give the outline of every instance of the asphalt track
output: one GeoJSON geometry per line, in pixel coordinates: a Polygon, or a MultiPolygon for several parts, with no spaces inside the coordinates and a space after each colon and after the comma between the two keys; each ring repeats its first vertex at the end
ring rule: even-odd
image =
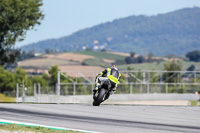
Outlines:
{"type": "Polygon", "coordinates": [[[15,121],[31,123],[44,125],[79,129],[98,132],[113,133],[170,133],[182,132],[195,133],[200,133],[200,107],[178,106],[131,106],[109,105],[102,105],[98,107],[94,107],[88,104],[0,104],[0,119],[12,120],[15,121]]]}

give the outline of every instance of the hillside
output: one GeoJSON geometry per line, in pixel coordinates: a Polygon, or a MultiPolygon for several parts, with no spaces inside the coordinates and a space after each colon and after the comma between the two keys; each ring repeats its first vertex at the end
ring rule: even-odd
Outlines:
{"type": "Polygon", "coordinates": [[[89,28],[78,31],[71,35],[57,39],[51,39],[42,41],[22,47],[21,49],[26,51],[33,50],[37,52],[44,52],[44,50],[48,48],[55,49],[59,49],[59,51],[75,51],[79,49],[85,48],[94,49],[106,49],[107,51],[124,52],[129,52],[133,51],[139,54],[145,54],[152,53],[157,56],[165,56],[170,54],[179,55],[184,55],[188,52],[193,50],[200,49],[200,8],[196,7],[194,8],[187,8],[164,14],[160,14],[156,16],[146,16],[142,15],[138,16],[132,16],[125,18],[119,19],[89,28]]]}
{"type": "Polygon", "coordinates": [[[80,51],[80,52],[56,54],[47,54],[41,55],[37,57],[18,62],[18,66],[22,68],[27,72],[32,74],[36,74],[47,73],[49,68],[54,65],[57,65],[61,71],[68,71],[68,75],[74,76],[78,76],[77,75],[73,75],[75,71],[90,71],[98,73],[98,72],[102,71],[105,67],[109,67],[116,59],[123,59],[126,57],[118,54],[115,54],[103,52],[95,52],[91,51],[83,52],[80,51]]]}
{"type": "MultiPolygon", "coordinates": [[[[75,76],[77,76],[78,75],[73,75],[75,71],[76,72],[80,72],[79,71],[83,72],[87,72],[89,71],[97,73],[101,71],[105,68],[108,67],[118,59],[122,59],[126,57],[126,53],[114,53],[102,52],[84,51],[80,51],[78,52],[74,52],[58,54],[46,54],[33,58],[18,62],[18,66],[23,68],[26,72],[33,74],[49,73],[48,72],[48,70],[51,66],[56,65],[58,66],[60,70],[64,71],[68,71],[68,75],[75,76]]],[[[164,61],[153,62],[151,63],[131,64],[117,65],[120,70],[127,70],[128,67],[134,68],[136,70],[163,70],[164,68],[164,64],[169,63],[167,62],[171,60],[164,60],[166,58],[162,58],[164,61]]],[[[183,70],[187,70],[188,66],[195,65],[196,70],[200,70],[200,63],[198,62],[191,62],[180,60],[183,66],[183,70]]]]}

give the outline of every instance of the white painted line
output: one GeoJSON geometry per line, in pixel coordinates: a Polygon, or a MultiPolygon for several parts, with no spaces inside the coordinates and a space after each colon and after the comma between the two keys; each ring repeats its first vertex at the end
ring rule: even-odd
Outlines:
{"type": "Polygon", "coordinates": [[[81,132],[88,133],[99,133],[101,132],[91,131],[77,129],[67,128],[59,127],[51,126],[36,124],[23,122],[15,121],[10,120],[0,119],[0,124],[15,124],[27,126],[37,126],[47,128],[59,130],[69,130],[81,132]]]}

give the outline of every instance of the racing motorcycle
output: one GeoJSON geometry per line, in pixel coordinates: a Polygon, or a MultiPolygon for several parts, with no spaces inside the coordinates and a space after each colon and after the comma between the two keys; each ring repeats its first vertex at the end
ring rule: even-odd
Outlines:
{"type": "Polygon", "coordinates": [[[100,83],[100,85],[98,89],[94,95],[93,94],[93,98],[94,102],[93,100],[93,106],[98,106],[103,102],[109,98],[110,94],[112,94],[112,89],[111,85],[112,87],[110,80],[106,77],[99,77],[100,83]]]}

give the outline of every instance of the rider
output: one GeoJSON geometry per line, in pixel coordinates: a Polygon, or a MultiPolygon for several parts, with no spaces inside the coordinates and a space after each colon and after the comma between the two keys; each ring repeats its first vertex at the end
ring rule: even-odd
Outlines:
{"type": "Polygon", "coordinates": [[[112,89],[111,95],[112,94],[116,91],[117,84],[119,83],[119,79],[121,75],[118,70],[116,65],[113,65],[109,68],[107,68],[103,71],[98,74],[95,80],[96,86],[94,90],[93,89],[94,94],[95,94],[97,90],[98,90],[100,86],[100,82],[99,77],[106,77],[110,80],[112,89]]]}

